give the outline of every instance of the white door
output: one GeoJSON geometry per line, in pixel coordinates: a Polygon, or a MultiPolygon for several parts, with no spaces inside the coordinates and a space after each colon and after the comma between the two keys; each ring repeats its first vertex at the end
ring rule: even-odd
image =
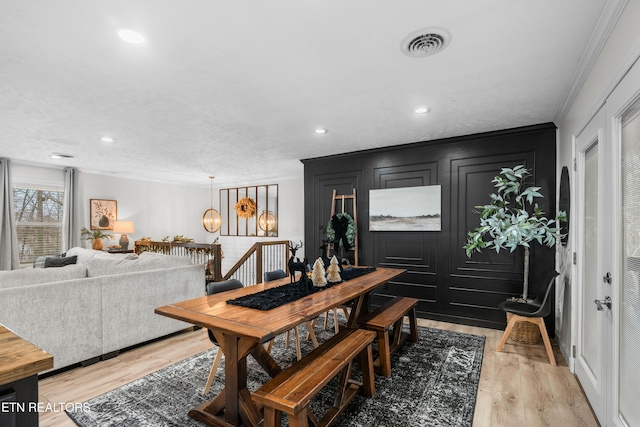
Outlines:
{"type": "Polygon", "coordinates": [[[640,426],[640,406],[637,399],[640,394],[640,63],[633,66],[610,95],[603,107],[576,139],[577,217],[577,311],[575,372],[601,425],[606,426],[640,426]]]}
{"type": "Polygon", "coordinates": [[[609,395],[606,423],[601,421],[601,425],[632,426],[640,426],[640,406],[637,399],[640,394],[640,65],[636,64],[616,88],[608,99],[606,105],[609,123],[611,124],[611,140],[613,181],[611,191],[615,198],[612,204],[613,223],[616,231],[612,233],[614,276],[612,290],[614,331],[612,335],[613,341],[610,352],[609,395]]]}
{"type": "Polygon", "coordinates": [[[575,371],[598,419],[603,424],[606,414],[607,388],[607,341],[611,335],[611,312],[604,300],[610,286],[606,283],[608,251],[606,233],[610,234],[608,216],[604,208],[609,203],[605,186],[606,174],[605,162],[606,156],[606,145],[603,141],[605,134],[606,122],[604,110],[601,110],[576,139],[577,181],[577,256],[577,278],[578,290],[577,313],[578,317],[577,326],[575,371]]]}

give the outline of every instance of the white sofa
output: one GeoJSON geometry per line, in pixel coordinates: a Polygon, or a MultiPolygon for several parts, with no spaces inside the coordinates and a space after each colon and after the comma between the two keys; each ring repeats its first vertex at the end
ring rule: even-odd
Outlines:
{"type": "Polygon", "coordinates": [[[99,357],[109,357],[119,350],[176,332],[192,325],[155,314],[154,309],[164,305],[205,295],[205,272],[203,266],[192,264],[189,258],[148,253],[137,256],[129,254],[110,254],[79,248],[71,248],[66,256],[78,256],[78,264],[52,268],[32,268],[0,272],[0,323],[54,356],[54,370],[81,362],[94,361],[99,357]]]}

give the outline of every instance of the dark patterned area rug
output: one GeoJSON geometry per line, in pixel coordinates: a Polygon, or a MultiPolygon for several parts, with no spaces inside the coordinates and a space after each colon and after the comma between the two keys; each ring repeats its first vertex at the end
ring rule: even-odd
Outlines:
{"type": "MultiPolygon", "coordinates": [[[[347,427],[471,426],[472,423],[484,347],[485,337],[419,327],[419,343],[408,343],[392,358],[392,377],[386,378],[376,374],[376,395],[372,400],[358,395],[334,425],[347,427]]],[[[222,389],[224,357],[209,395],[201,394],[216,351],[211,349],[139,379],[86,402],[90,410],[68,414],[81,427],[108,426],[203,426],[187,417],[189,410],[214,397],[222,389]]],[[[278,337],[271,353],[281,366],[288,366],[295,361],[295,350],[293,343],[285,350],[283,337],[278,337]]],[[[248,360],[248,389],[253,390],[270,379],[250,356],[248,360]]],[[[312,411],[321,416],[325,407],[333,402],[335,379],[312,402],[312,411]]],[[[318,340],[322,342],[332,335],[328,332],[317,332],[318,340]]],[[[302,343],[303,353],[313,349],[310,340],[302,343]]],[[[360,373],[354,362],[354,376],[360,379],[360,373]]]]}

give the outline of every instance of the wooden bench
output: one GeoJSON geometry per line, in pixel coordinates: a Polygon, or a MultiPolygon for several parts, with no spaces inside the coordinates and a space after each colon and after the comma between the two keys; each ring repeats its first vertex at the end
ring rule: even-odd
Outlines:
{"type": "Polygon", "coordinates": [[[375,393],[374,375],[371,344],[375,338],[375,332],[362,329],[345,329],[321,345],[299,361],[283,371],[253,393],[252,397],[255,402],[264,405],[264,427],[275,427],[281,425],[282,412],[288,413],[290,427],[307,427],[310,421],[313,426],[330,426],[360,390],[366,397],[373,397],[375,393]],[[333,405],[319,422],[315,416],[308,408],[311,399],[338,373],[340,373],[337,395],[333,405]],[[351,365],[355,356],[359,356],[363,377],[362,384],[351,379],[351,365]]]}
{"type": "Polygon", "coordinates": [[[409,338],[411,342],[418,342],[417,323],[415,309],[419,299],[404,297],[395,297],[373,311],[361,317],[358,322],[361,327],[372,330],[377,331],[378,336],[379,356],[374,362],[374,367],[376,371],[388,378],[391,374],[391,357],[406,341],[409,338]],[[403,320],[405,315],[409,317],[410,333],[403,332],[402,329],[403,320]]]}

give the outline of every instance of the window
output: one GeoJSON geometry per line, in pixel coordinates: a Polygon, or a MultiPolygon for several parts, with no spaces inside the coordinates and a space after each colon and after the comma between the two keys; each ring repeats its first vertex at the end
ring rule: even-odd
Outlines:
{"type": "Polygon", "coordinates": [[[30,188],[26,186],[15,186],[14,191],[14,209],[18,239],[19,255],[21,264],[31,263],[39,256],[56,254],[60,252],[62,236],[62,226],[64,191],[58,188],[30,188]]]}

